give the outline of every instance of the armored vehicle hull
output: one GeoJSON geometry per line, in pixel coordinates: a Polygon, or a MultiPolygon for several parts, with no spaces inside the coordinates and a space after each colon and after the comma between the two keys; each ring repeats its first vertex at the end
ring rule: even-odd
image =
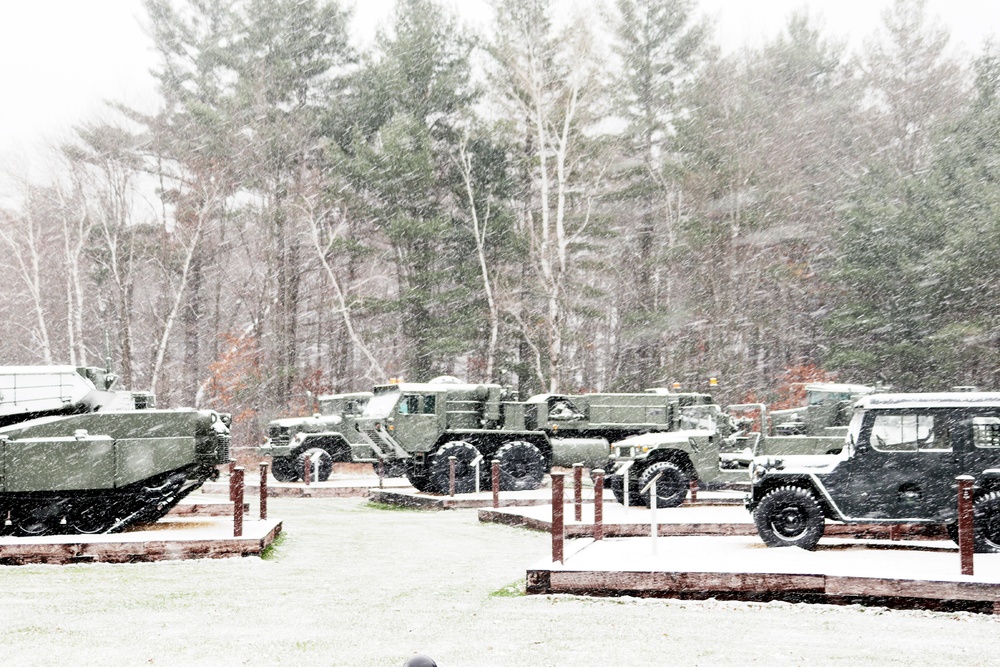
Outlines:
{"type": "Polygon", "coordinates": [[[165,515],[184,496],[218,474],[217,465],[229,462],[229,416],[210,411],[125,409],[132,401],[129,392],[112,392],[97,388],[90,378],[96,369],[76,369],[69,367],[0,367],[0,413],[9,424],[0,428],[0,532],[25,536],[59,533],[97,533],[121,530],[134,524],[153,521],[165,515]],[[66,387],[76,387],[78,394],[65,394],[66,387]],[[40,413],[47,416],[25,418],[40,413]]]}

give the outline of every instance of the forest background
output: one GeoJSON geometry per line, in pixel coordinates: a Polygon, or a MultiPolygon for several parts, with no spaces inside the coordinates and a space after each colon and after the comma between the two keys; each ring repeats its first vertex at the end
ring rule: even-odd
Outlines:
{"type": "Polygon", "coordinates": [[[420,382],[441,375],[511,384],[524,396],[539,392],[632,391],[679,382],[687,390],[707,390],[709,377],[718,377],[717,401],[778,400],[794,383],[816,379],[889,384],[899,390],[935,390],[961,384],[996,390],[1000,373],[1000,328],[990,313],[1000,274],[1000,58],[991,43],[966,62],[948,50],[949,34],[929,17],[923,0],[896,0],[877,33],[855,50],[823,34],[807,14],[792,14],[784,31],[759,46],[722,54],[694,0],[610,0],[556,13],[548,0],[494,0],[488,29],[474,33],[435,0],[398,0],[392,20],[366,49],[351,48],[351,15],[340,2],[325,0],[145,0],[145,20],[159,57],[155,74],[162,103],[153,114],[115,103],[113,120],[83,124],[61,149],[59,175],[45,186],[23,180],[20,205],[0,207],[0,262],[8,278],[2,308],[7,334],[0,343],[5,364],[114,365],[124,387],[156,391],[160,406],[191,405],[235,413],[237,444],[257,444],[265,422],[276,415],[311,411],[319,394],[366,390],[393,377],[420,382]]]}

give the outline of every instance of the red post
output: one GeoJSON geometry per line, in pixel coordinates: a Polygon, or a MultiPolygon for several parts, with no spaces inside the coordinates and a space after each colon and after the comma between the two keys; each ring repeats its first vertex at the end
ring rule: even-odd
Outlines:
{"type": "Polygon", "coordinates": [[[310,485],[311,471],[311,459],[307,456],[303,456],[303,478],[306,486],[310,485]]]}
{"type": "Polygon", "coordinates": [[[455,481],[457,460],[457,456],[449,456],[449,492],[450,496],[454,497],[456,492],[455,489],[455,481]]]}
{"type": "Polygon", "coordinates": [[[230,502],[235,502],[235,485],[234,472],[236,465],[236,461],[232,459],[229,463],[229,498],[230,502]]]}
{"type": "Polygon", "coordinates": [[[690,502],[693,504],[697,502],[698,482],[694,479],[689,481],[690,502]]]}
{"type": "Polygon", "coordinates": [[[500,475],[500,461],[497,459],[493,459],[491,469],[492,492],[493,496],[493,507],[498,509],[499,505],[500,475]]]}
{"type": "Polygon", "coordinates": [[[603,539],[603,500],[604,478],[605,472],[601,469],[597,469],[593,471],[594,487],[594,523],[593,538],[595,541],[603,539]]]}
{"type": "Polygon", "coordinates": [[[582,522],[582,481],[583,463],[573,463],[574,481],[574,518],[576,522],[582,522]]]}
{"type": "Polygon", "coordinates": [[[236,467],[234,471],[234,489],[235,493],[234,510],[234,537],[238,537],[242,536],[243,526],[244,490],[244,467],[236,467]]]}
{"type": "Polygon", "coordinates": [[[260,464],[260,474],[259,495],[260,499],[259,514],[261,520],[266,520],[267,516],[267,498],[268,494],[267,481],[269,463],[261,461],[260,464]]]}
{"type": "Polygon", "coordinates": [[[552,519],[551,524],[552,546],[552,556],[553,562],[563,563],[564,557],[564,473],[551,473],[552,489],[552,519]]]}
{"type": "Polygon", "coordinates": [[[890,537],[890,541],[899,541],[901,538],[901,524],[891,524],[889,528],[890,537]]]}
{"type": "Polygon", "coordinates": [[[973,488],[974,478],[969,475],[961,475],[956,478],[958,485],[958,529],[961,570],[962,575],[973,575],[974,530],[973,521],[973,488]]]}

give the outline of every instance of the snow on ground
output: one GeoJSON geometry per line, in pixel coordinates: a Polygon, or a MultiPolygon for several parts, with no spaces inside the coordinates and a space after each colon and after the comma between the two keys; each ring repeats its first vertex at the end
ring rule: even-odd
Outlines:
{"type": "MultiPolygon", "coordinates": [[[[269,514],[284,521],[285,536],[272,557],[140,564],[0,567],[0,640],[6,665],[295,665],[396,666],[418,651],[434,656],[441,667],[580,665],[691,665],[832,663],[883,665],[995,663],[995,647],[1000,639],[1000,620],[991,616],[797,604],[505,595],[513,583],[522,589],[525,571],[550,553],[549,535],[500,525],[478,523],[475,509],[438,512],[393,511],[368,507],[363,499],[272,499],[269,514]]],[[[736,557],[722,539],[718,558],[736,557]]],[[[614,541],[646,549],[646,539],[614,541]]]]}

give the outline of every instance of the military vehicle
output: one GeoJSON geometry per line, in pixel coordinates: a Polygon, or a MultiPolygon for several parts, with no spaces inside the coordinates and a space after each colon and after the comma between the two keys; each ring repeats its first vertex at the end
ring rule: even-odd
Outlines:
{"type": "Polygon", "coordinates": [[[675,428],[668,431],[635,436],[615,442],[605,468],[610,472],[605,481],[618,501],[624,503],[627,491],[629,506],[650,506],[650,493],[641,491],[658,475],[656,494],[658,507],[673,507],[682,504],[692,480],[703,486],[749,486],[749,467],[754,456],[771,453],[792,454],[821,454],[836,452],[842,448],[853,401],[877,390],[869,386],[826,383],[813,383],[805,386],[806,405],[798,408],[769,412],[764,404],[742,404],[729,406],[726,411],[695,394],[677,394],[675,428]]]}
{"type": "MultiPolygon", "coordinates": [[[[367,438],[361,435],[354,425],[354,419],[361,414],[371,395],[371,392],[324,395],[319,397],[320,412],[308,417],[293,417],[274,420],[268,424],[266,443],[258,448],[259,454],[272,457],[272,475],[280,482],[302,481],[305,459],[310,459],[312,475],[319,481],[325,481],[329,478],[335,462],[362,462],[371,463],[377,467],[378,459],[367,438]]],[[[388,476],[401,476],[403,471],[386,465],[383,470],[388,476]]]]}
{"type": "Polygon", "coordinates": [[[409,480],[418,490],[445,493],[450,485],[450,457],[456,457],[456,492],[475,490],[477,462],[481,483],[486,481],[492,458],[500,462],[501,490],[536,489],[552,465],[570,465],[583,459],[605,460],[609,442],[638,433],[671,428],[673,397],[654,394],[626,394],[538,395],[521,402],[510,389],[496,384],[466,384],[447,376],[428,383],[403,383],[378,386],[356,425],[368,437],[380,457],[403,464],[409,480]]]}
{"type": "Polygon", "coordinates": [[[206,410],[159,410],[148,407],[153,401],[151,394],[111,390],[116,377],[103,369],[66,366],[0,367],[0,533],[28,536],[56,533],[101,533],[121,530],[134,524],[154,521],[166,514],[181,499],[208,479],[218,477],[218,465],[230,461],[229,416],[206,410]]]}
{"type": "Polygon", "coordinates": [[[936,394],[876,394],[862,398],[855,405],[842,450],[829,454],[754,457],[752,464],[752,490],[746,502],[762,539],[769,547],[794,546],[812,550],[824,533],[825,519],[854,523],[944,523],[953,539],[957,538],[957,507],[956,476],[967,473],[975,478],[974,495],[975,549],[980,552],[1000,552],[1000,393],[949,392],[936,394]]]}

